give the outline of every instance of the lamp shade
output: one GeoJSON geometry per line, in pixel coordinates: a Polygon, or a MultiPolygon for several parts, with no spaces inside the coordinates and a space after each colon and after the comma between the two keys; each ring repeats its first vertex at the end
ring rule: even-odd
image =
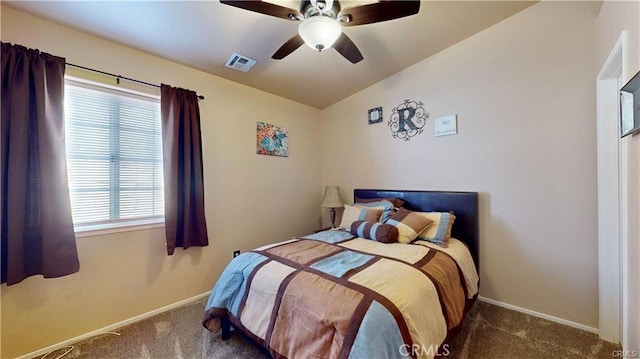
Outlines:
{"type": "Polygon", "coordinates": [[[321,203],[321,207],[326,208],[338,208],[343,206],[343,203],[339,195],[339,186],[327,186],[325,189],[324,196],[321,203]]]}
{"type": "Polygon", "coordinates": [[[331,47],[341,34],[343,30],[337,20],[324,16],[315,16],[305,19],[299,26],[299,35],[307,45],[315,50],[322,51],[323,49],[331,47]]]}

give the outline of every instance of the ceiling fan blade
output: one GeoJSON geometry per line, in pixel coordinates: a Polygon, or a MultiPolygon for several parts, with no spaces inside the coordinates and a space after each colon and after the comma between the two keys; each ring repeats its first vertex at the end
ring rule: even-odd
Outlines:
{"type": "Polygon", "coordinates": [[[420,0],[412,1],[382,1],[375,3],[343,9],[338,18],[346,17],[348,21],[340,22],[344,26],[353,26],[373,23],[386,21],[413,15],[418,13],[420,8],[420,0]]]}
{"type": "Polygon", "coordinates": [[[333,46],[339,53],[353,64],[357,63],[363,59],[362,55],[358,48],[346,34],[342,33],[338,39],[333,45],[333,46]]]}
{"type": "Polygon", "coordinates": [[[270,3],[259,0],[242,0],[238,1],[226,0],[220,0],[220,3],[251,11],[272,16],[297,21],[302,15],[296,10],[270,3]]]}
{"type": "Polygon", "coordinates": [[[298,35],[296,35],[290,39],[286,42],[272,55],[272,59],[280,60],[287,56],[300,47],[305,41],[298,35]]]}

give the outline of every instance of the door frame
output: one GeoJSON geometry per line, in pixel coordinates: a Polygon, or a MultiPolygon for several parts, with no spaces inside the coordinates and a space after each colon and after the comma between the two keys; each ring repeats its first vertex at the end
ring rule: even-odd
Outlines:
{"type": "Polygon", "coordinates": [[[598,200],[598,262],[599,284],[599,335],[602,339],[620,344],[622,333],[626,332],[624,319],[628,309],[625,299],[627,289],[626,282],[627,266],[626,257],[627,233],[627,201],[626,188],[627,170],[625,141],[620,140],[619,117],[619,78],[627,79],[627,32],[625,29],[620,35],[597,77],[597,154],[598,200]]]}

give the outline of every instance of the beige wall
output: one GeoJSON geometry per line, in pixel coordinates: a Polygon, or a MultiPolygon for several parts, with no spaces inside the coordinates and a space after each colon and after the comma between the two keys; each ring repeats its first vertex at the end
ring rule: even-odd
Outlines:
{"type": "MultiPolygon", "coordinates": [[[[481,296],[597,328],[597,288],[595,100],[595,76],[603,59],[602,51],[609,51],[618,16],[634,16],[605,2],[596,25],[599,3],[540,3],[327,109],[320,111],[198,71],[3,7],[1,39],[67,57],[67,61],[156,83],[162,82],[195,90],[207,97],[201,104],[204,140],[207,212],[211,245],[203,249],[177,250],[175,256],[166,257],[162,228],[78,239],[81,272],[67,277],[45,280],[35,276],[11,287],[2,286],[2,357],[15,357],[210,290],[234,249],[245,250],[315,229],[319,220],[318,203],[323,185],[340,185],[344,199],[351,200],[351,190],[356,187],[479,191],[481,195],[481,296]],[[393,139],[386,123],[393,107],[406,99],[421,100],[431,117],[423,134],[407,142],[393,139]],[[287,159],[254,155],[255,121],[263,120],[290,128],[291,156],[287,159]],[[434,138],[433,118],[458,113],[459,135],[434,138]],[[385,124],[366,124],[367,109],[383,105],[385,124]],[[237,225],[239,212],[252,219],[252,226],[237,225]]],[[[631,179],[629,186],[631,214],[639,218],[640,136],[629,138],[631,179]]],[[[637,222],[628,231],[638,239],[640,232],[637,222]]]]}
{"type": "MultiPolygon", "coordinates": [[[[627,152],[628,177],[625,181],[628,205],[628,246],[626,255],[629,266],[628,271],[629,280],[627,284],[628,294],[625,299],[629,307],[628,315],[624,319],[629,328],[623,335],[623,349],[633,351],[640,351],[640,297],[640,251],[640,135],[636,134],[622,139],[622,150],[627,152]]],[[[628,51],[623,55],[627,66],[623,70],[627,75],[623,82],[627,81],[640,70],[640,1],[612,1],[604,2],[596,23],[596,45],[597,51],[596,56],[597,62],[595,67],[599,70],[605,63],[607,57],[614,47],[622,31],[627,30],[627,41],[628,51]]]]}
{"type": "Polygon", "coordinates": [[[480,191],[481,243],[481,296],[592,327],[598,327],[598,304],[596,216],[595,26],[599,3],[546,2],[537,4],[490,28],[348,98],[322,111],[322,183],[340,185],[345,198],[352,199],[351,189],[358,187],[480,191]],[[393,139],[386,124],[367,125],[367,109],[383,105],[385,123],[389,119],[392,109],[406,99],[421,100],[431,117],[422,134],[408,141],[393,139]],[[458,113],[458,136],[434,137],[432,119],[458,113]]]}
{"type": "Polygon", "coordinates": [[[171,258],[166,255],[163,228],[83,238],[77,239],[81,268],[79,273],[62,278],[44,280],[40,277],[32,277],[14,286],[2,285],[2,358],[15,357],[200,294],[209,291],[235,249],[248,250],[257,246],[309,232],[319,226],[321,189],[320,183],[319,152],[320,111],[270,94],[212,76],[200,71],[58,25],[3,6],[1,35],[2,41],[16,43],[65,57],[70,62],[154,83],[165,83],[195,90],[207,98],[200,102],[201,111],[206,191],[206,207],[210,244],[207,248],[177,249],[171,258]],[[264,121],[287,127],[290,135],[290,157],[286,158],[256,155],[255,150],[256,121],[264,121]]]}

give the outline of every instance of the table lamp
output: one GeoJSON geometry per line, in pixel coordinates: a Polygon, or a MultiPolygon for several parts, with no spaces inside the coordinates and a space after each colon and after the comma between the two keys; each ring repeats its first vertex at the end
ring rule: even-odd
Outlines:
{"type": "Polygon", "coordinates": [[[339,191],[339,186],[326,186],[323,199],[322,198],[321,207],[324,208],[330,208],[330,212],[331,222],[332,227],[330,228],[335,228],[335,216],[336,212],[335,209],[343,206],[343,203],[340,198],[339,191]]]}

